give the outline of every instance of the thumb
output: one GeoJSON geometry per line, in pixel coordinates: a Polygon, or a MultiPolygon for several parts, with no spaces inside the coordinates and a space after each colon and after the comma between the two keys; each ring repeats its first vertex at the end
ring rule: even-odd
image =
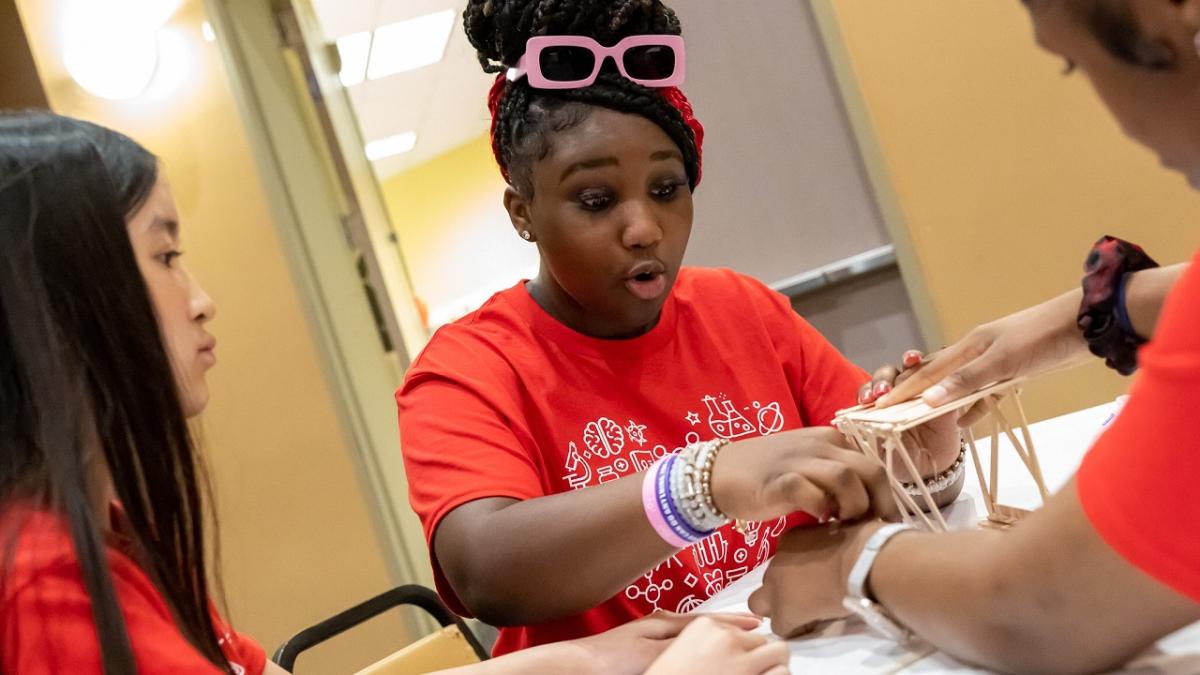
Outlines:
{"type": "Polygon", "coordinates": [[[922,393],[922,400],[931,407],[938,407],[970,394],[998,379],[992,368],[976,361],[955,371],[922,393]]]}

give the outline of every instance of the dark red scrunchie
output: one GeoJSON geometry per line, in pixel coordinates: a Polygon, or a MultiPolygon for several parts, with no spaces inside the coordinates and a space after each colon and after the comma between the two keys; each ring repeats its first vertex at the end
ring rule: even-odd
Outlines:
{"type": "MultiPolygon", "coordinates": [[[[700,184],[702,175],[703,144],[705,133],[702,123],[695,117],[693,108],[686,96],[678,87],[668,87],[657,90],[669,103],[679,111],[685,123],[692,130],[697,153],[696,175],[693,188],[700,184]]],[[[497,113],[507,87],[507,80],[504,73],[499,73],[488,95],[488,108],[491,115],[491,136],[493,153],[505,180],[511,182],[507,168],[502,158],[499,141],[496,134],[497,124],[497,113]]]]}

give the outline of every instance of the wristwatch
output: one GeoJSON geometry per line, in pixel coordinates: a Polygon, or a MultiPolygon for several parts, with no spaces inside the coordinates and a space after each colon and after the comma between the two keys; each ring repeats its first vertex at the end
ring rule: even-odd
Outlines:
{"type": "Polygon", "coordinates": [[[867,593],[866,583],[878,552],[892,537],[903,532],[916,529],[906,524],[889,524],[879,529],[871,535],[851,570],[848,580],[847,595],[843,601],[844,607],[860,617],[874,630],[899,643],[904,644],[911,642],[915,637],[913,633],[899,623],[867,593]]]}

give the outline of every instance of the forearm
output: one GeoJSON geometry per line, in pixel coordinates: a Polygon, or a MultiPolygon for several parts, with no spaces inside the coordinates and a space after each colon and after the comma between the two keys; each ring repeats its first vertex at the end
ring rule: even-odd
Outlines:
{"type": "Polygon", "coordinates": [[[434,675],[518,675],[526,673],[572,672],[573,673],[586,672],[587,653],[570,642],[560,642],[536,647],[468,666],[439,671],[434,675]]]}
{"type": "Polygon", "coordinates": [[[1170,266],[1144,270],[1131,274],[1126,286],[1126,309],[1131,323],[1136,333],[1144,337],[1149,338],[1154,335],[1164,300],[1177,280],[1188,267],[1187,262],[1170,266]]]}
{"type": "Polygon", "coordinates": [[[466,535],[470,544],[459,549],[467,551],[455,588],[460,597],[477,616],[494,625],[528,625],[577,614],[612,597],[636,578],[676,552],[650,527],[643,508],[641,495],[643,474],[639,474],[581,490],[513,503],[476,518],[466,535]]]}
{"type": "Polygon", "coordinates": [[[1004,592],[1015,581],[999,577],[995,563],[1004,534],[989,529],[941,535],[907,534],[896,538],[881,551],[872,570],[868,585],[873,596],[903,624],[937,647],[967,661],[1002,670],[1011,670],[1025,637],[1021,621],[1009,620],[1023,615],[1022,608],[1012,606],[1026,594],[1004,592]]]}
{"type": "Polygon", "coordinates": [[[1026,517],[1008,533],[983,530],[940,535],[906,534],[891,541],[879,554],[869,580],[869,589],[885,608],[929,642],[955,656],[999,671],[1027,673],[1076,673],[1109,670],[1127,661],[1160,637],[1198,619],[1197,606],[1140,572],[1111,550],[1090,525],[1076,497],[1073,481],[1038,511],[1026,517]]]}

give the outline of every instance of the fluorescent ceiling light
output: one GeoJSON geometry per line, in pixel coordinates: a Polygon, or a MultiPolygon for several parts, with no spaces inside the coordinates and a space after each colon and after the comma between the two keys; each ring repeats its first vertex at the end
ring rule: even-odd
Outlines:
{"type": "Polygon", "coordinates": [[[371,161],[376,161],[410,151],[415,147],[417,136],[415,132],[408,132],[370,142],[365,147],[367,158],[371,161]]]}
{"type": "Polygon", "coordinates": [[[345,87],[356,85],[365,80],[372,36],[368,30],[339,38],[336,42],[341,62],[340,80],[345,87]]]}
{"type": "Polygon", "coordinates": [[[373,80],[437,63],[443,58],[448,41],[456,22],[457,12],[451,8],[443,11],[379,27],[375,31],[367,77],[373,80]]]}

